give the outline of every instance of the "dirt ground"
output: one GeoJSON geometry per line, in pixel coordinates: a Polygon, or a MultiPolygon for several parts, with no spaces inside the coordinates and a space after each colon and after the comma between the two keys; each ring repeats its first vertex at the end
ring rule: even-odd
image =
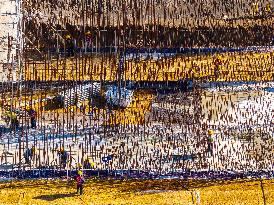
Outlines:
{"type": "Polygon", "coordinates": [[[270,180],[256,181],[252,180],[238,181],[199,181],[167,180],[157,180],[153,181],[147,180],[138,181],[134,180],[126,181],[116,181],[110,180],[102,181],[93,179],[86,182],[84,190],[84,194],[80,196],[75,193],[75,182],[68,183],[67,181],[47,181],[43,180],[35,181],[26,181],[3,183],[0,185],[1,189],[0,194],[0,204],[6,205],[11,204],[59,204],[92,204],[97,205],[102,204],[148,204],[152,205],[177,204],[177,205],[198,204],[208,205],[213,204],[229,204],[238,205],[242,204],[249,205],[274,204],[274,181],[270,180]]]}

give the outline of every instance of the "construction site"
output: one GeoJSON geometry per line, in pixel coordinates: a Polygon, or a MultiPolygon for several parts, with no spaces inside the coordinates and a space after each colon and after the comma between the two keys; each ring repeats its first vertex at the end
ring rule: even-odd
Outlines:
{"type": "Polygon", "coordinates": [[[63,0],[59,1],[43,0],[0,0],[0,67],[1,71],[0,128],[0,175],[7,177],[43,177],[52,176],[56,173],[67,176],[77,169],[84,169],[87,173],[120,176],[126,174],[138,177],[158,176],[200,173],[205,172],[248,174],[264,170],[268,175],[273,168],[273,106],[274,48],[273,1],[264,0],[259,2],[243,0],[216,1],[188,0],[165,1],[159,0],[122,1],[104,0],[63,0]],[[208,143],[210,137],[214,143],[208,143]]]}

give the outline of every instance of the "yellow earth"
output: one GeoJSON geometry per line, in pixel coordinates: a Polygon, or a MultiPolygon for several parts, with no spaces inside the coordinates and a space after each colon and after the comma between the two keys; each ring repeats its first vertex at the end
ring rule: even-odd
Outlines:
{"type": "Polygon", "coordinates": [[[81,204],[100,205],[113,204],[117,205],[126,204],[139,205],[143,204],[152,205],[191,205],[195,204],[208,205],[253,205],[274,204],[274,180],[251,180],[219,181],[213,181],[203,180],[199,181],[189,180],[129,180],[125,181],[111,180],[100,180],[93,179],[85,181],[84,190],[84,194],[80,196],[76,194],[76,186],[74,181],[69,182],[60,180],[52,181],[41,180],[33,181],[25,181],[2,183],[0,193],[0,205],[18,204],[57,205],[81,204]]]}

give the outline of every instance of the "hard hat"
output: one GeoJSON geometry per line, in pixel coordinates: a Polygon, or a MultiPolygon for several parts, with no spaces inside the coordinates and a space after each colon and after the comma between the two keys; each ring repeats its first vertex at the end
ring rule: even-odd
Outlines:
{"type": "Polygon", "coordinates": [[[84,34],[89,35],[92,33],[89,31],[88,31],[84,34]]]}
{"type": "Polygon", "coordinates": [[[66,39],[70,39],[71,37],[69,34],[65,36],[66,39]]]}
{"type": "Polygon", "coordinates": [[[78,170],[77,174],[81,176],[83,175],[83,172],[80,170],[78,170]]]}
{"type": "Polygon", "coordinates": [[[215,134],[214,133],[214,131],[212,130],[208,130],[208,134],[211,135],[215,134]]]}

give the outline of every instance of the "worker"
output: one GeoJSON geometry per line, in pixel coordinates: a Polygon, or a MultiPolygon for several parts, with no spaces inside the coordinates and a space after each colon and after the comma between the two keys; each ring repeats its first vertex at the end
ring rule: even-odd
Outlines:
{"type": "Polygon", "coordinates": [[[65,36],[66,46],[68,54],[68,57],[73,56],[74,56],[74,44],[73,40],[69,34],[65,36]]]}
{"type": "Polygon", "coordinates": [[[68,159],[69,155],[67,151],[64,150],[64,148],[61,148],[59,152],[58,150],[58,154],[60,158],[60,163],[61,167],[65,169],[68,159]]]}
{"type": "Polygon", "coordinates": [[[213,136],[214,132],[213,130],[208,130],[208,136],[207,141],[208,149],[208,153],[211,155],[209,156],[213,156],[213,139],[212,134],[213,136]]]}
{"type": "Polygon", "coordinates": [[[80,170],[78,170],[75,179],[77,183],[77,195],[80,191],[80,195],[84,194],[83,193],[83,185],[85,181],[84,177],[83,176],[83,172],[80,170]]]}
{"type": "Polygon", "coordinates": [[[271,9],[272,11],[271,7],[271,3],[269,1],[266,5],[265,9],[266,11],[266,13],[271,13],[271,9]]]}
{"type": "Polygon", "coordinates": [[[214,75],[216,79],[219,77],[220,71],[220,67],[222,64],[221,58],[219,57],[217,57],[214,61],[214,75]]]}
{"type": "Polygon", "coordinates": [[[78,163],[76,167],[76,170],[82,170],[83,167],[81,163],[78,163]]]}
{"type": "Polygon", "coordinates": [[[18,128],[19,126],[19,121],[18,121],[16,112],[9,109],[6,113],[6,117],[7,116],[10,123],[10,129],[11,129],[13,130],[18,128]]]}
{"type": "Polygon", "coordinates": [[[31,128],[35,129],[36,127],[36,111],[32,108],[28,106],[27,109],[28,115],[30,116],[31,124],[31,128]]]}
{"type": "Polygon", "coordinates": [[[253,15],[257,15],[259,12],[259,3],[255,1],[255,2],[252,3],[252,7],[253,15]]]}
{"type": "Polygon", "coordinates": [[[91,47],[92,39],[92,33],[89,31],[88,30],[85,34],[85,39],[86,37],[85,41],[86,39],[86,47],[89,48],[91,47]]]}
{"type": "Polygon", "coordinates": [[[27,148],[24,153],[24,157],[25,161],[26,164],[30,164],[30,163],[33,158],[35,154],[36,149],[35,148],[33,145],[31,148],[27,148]]]}
{"type": "Polygon", "coordinates": [[[95,165],[96,164],[87,158],[84,162],[84,167],[83,165],[84,169],[90,169],[94,168],[95,165]]]}

